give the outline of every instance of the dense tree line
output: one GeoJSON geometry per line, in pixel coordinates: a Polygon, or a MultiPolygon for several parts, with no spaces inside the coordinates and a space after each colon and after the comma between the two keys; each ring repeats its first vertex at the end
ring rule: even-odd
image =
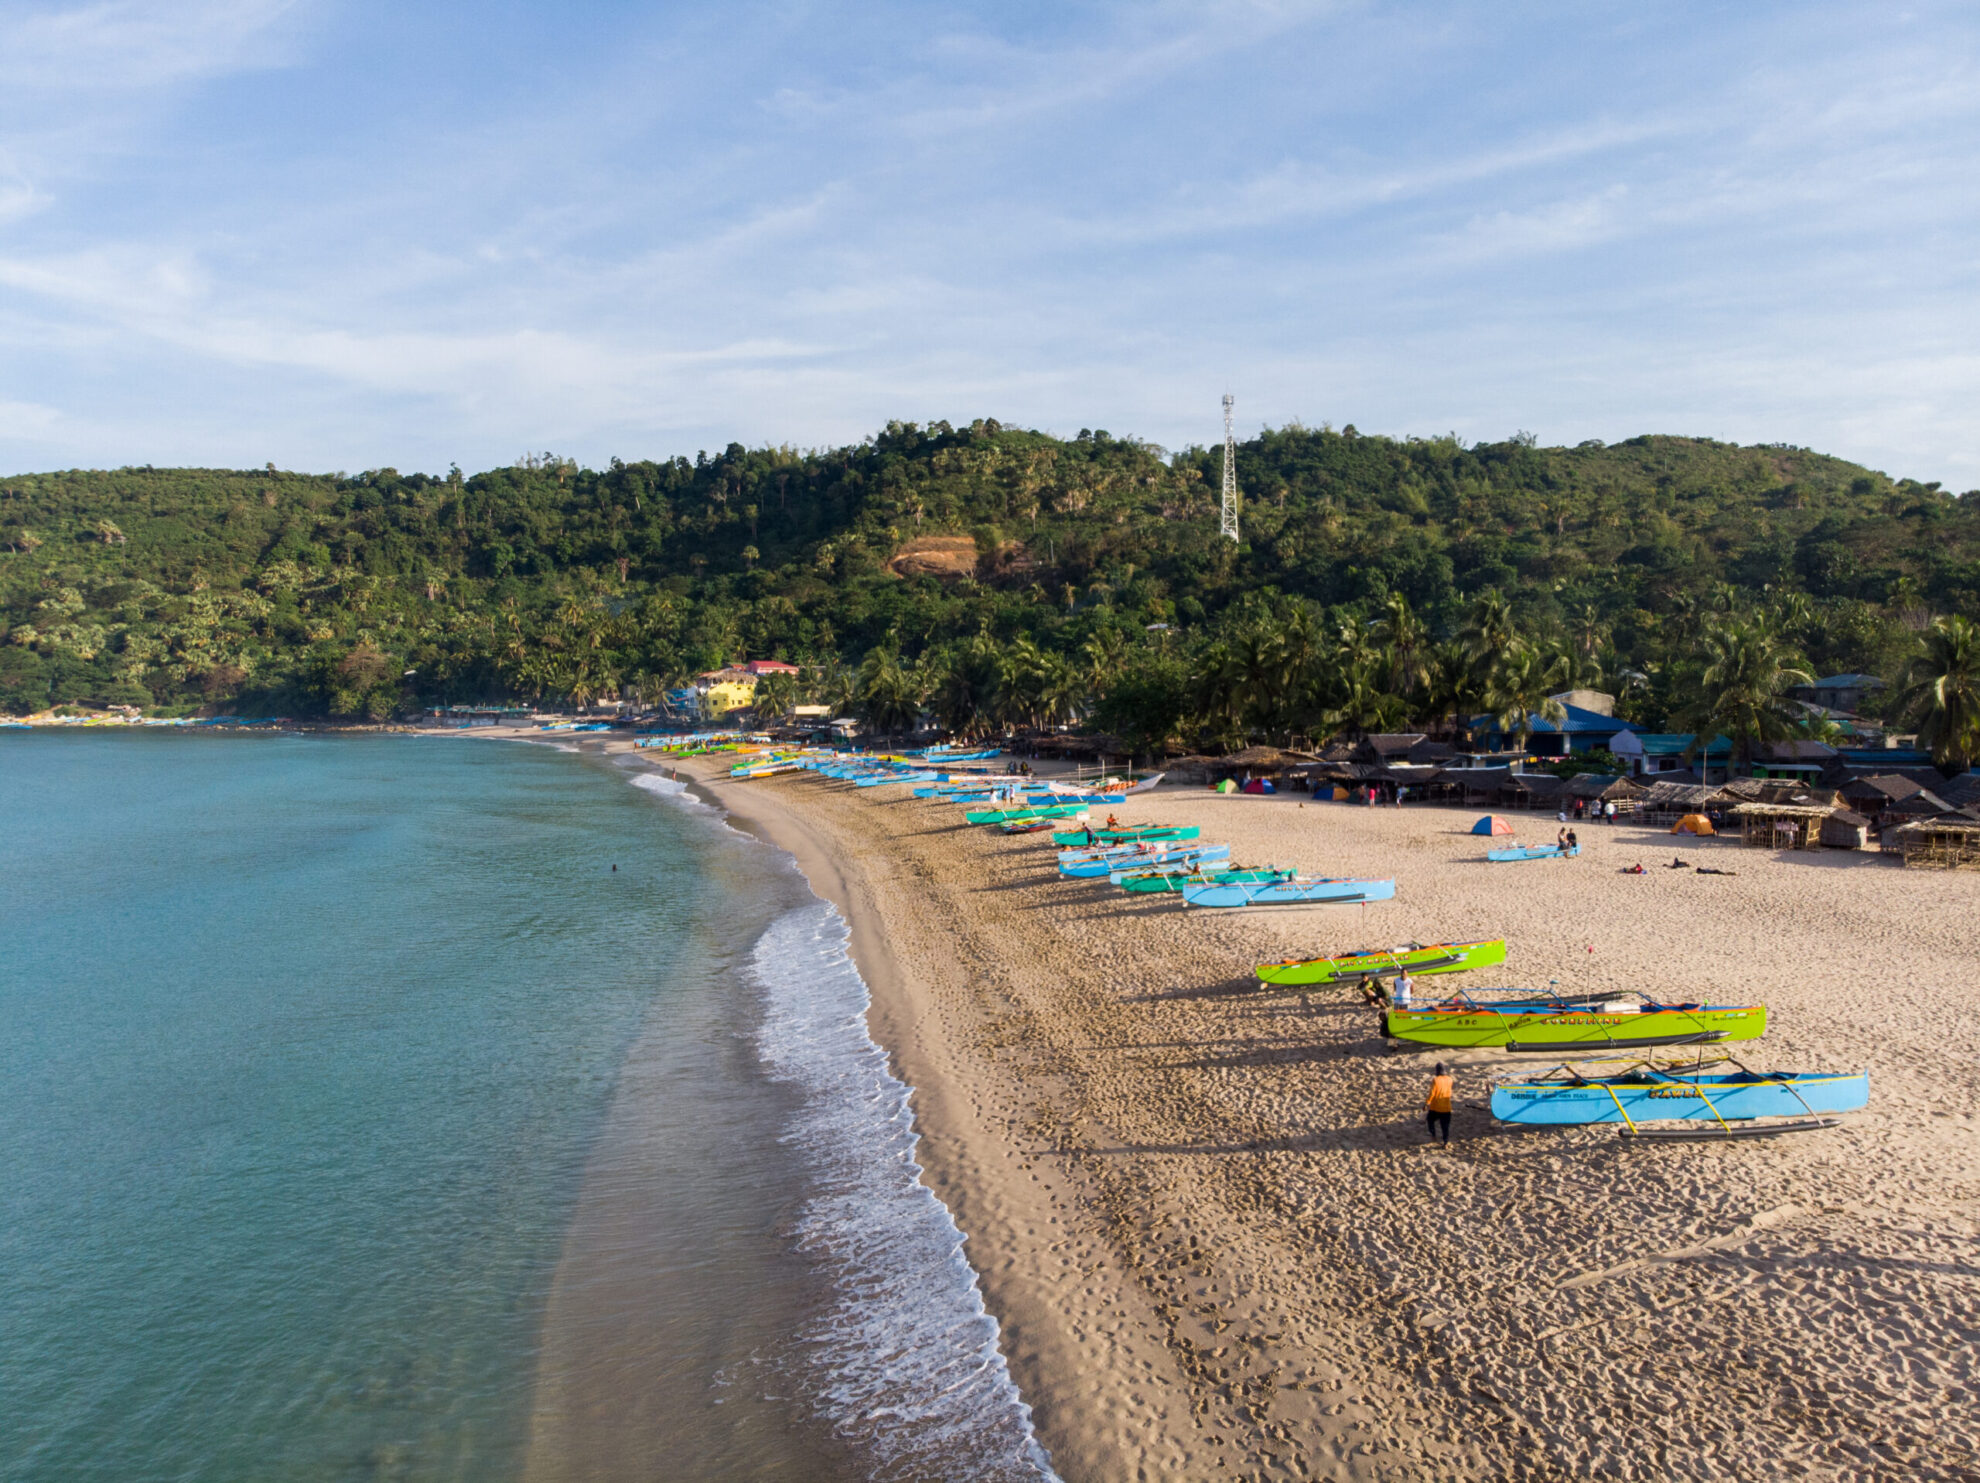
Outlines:
{"type": "Polygon", "coordinates": [[[337,475],[138,468],[0,478],[0,704],[13,713],[64,702],[217,707],[238,713],[383,717],[412,702],[647,694],[739,656],[788,658],[808,666],[800,686],[772,686],[771,706],[813,694],[904,725],[925,705],[960,731],[1088,717],[1138,744],[1230,745],[1408,724],[1438,727],[1486,709],[1520,730],[1568,683],[1610,689],[1651,725],[1719,722],[1754,738],[1789,723],[1777,694],[1800,673],[1861,670],[1892,679],[1891,704],[1959,709],[1965,679],[1920,689],[1932,666],[1971,664],[1971,630],[1952,620],[1980,615],[1980,495],[1895,479],[1803,449],[1659,437],[1567,448],[1365,436],[1352,429],[1270,429],[1240,447],[1244,544],[1217,535],[1218,452],[1164,450],[1094,430],[1065,441],[983,420],[968,426],[894,424],[863,444],[835,449],[751,448],[590,470],[546,454],[482,473],[337,475]],[[946,563],[913,559],[947,536],[946,563]]]}

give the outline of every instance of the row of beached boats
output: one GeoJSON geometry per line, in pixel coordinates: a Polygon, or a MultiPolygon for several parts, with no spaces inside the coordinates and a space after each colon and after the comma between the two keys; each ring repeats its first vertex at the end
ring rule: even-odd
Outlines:
{"type": "Polygon", "coordinates": [[[1261,985],[1307,992],[1329,984],[1360,986],[1381,1009],[1383,1034],[1408,1049],[1564,1054],[1595,1053],[1597,1060],[1569,1060],[1539,1075],[1501,1077],[1492,1090],[1491,1111],[1499,1121],[1518,1124],[1620,1124],[1627,1136],[1655,1139],[1766,1136],[1835,1125],[1836,1116],[1868,1105],[1868,1075],[1864,1072],[1755,1071],[1730,1056],[1708,1054],[1704,1048],[1759,1039],[1767,1027],[1767,1007],[1668,1002],[1615,991],[1575,995],[1514,989],[1456,993],[1431,1003],[1380,992],[1382,977],[1424,977],[1494,966],[1507,960],[1502,940],[1417,944],[1261,964],[1256,971],[1261,985]],[[1690,1061],[1636,1059],[1626,1053],[1693,1047],[1690,1061]]]}
{"type": "MultiPolygon", "coordinates": [[[[1492,1115],[1504,1123],[1530,1125],[1617,1124],[1627,1136],[1646,1139],[1762,1136],[1833,1125],[1838,1115],[1868,1105],[1867,1072],[1755,1071],[1716,1048],[1760,1039],[1768,1024],[1767,1007],[1664,1000],[1618,991],[1571,994],[1513,989],[1459,991],[1439,1000],[1400,999],[1382,987],[1405,970],[1412,980],[1504,965],[1507,943],[1497,940],[1408,944],[1258,965],[1260,985],[1307,994],[1329,986],[1357,987],[1380,1010],[1382,1033],[1398,1048],[1558,1055],[1570,1058],[1540,1074],[1501,1076],[1490,1094],[1492,1115]]],[[[1130,894],[1176,895],[1188,907],[1224,908],[1379,901],[1394,897],[1395,881],[1316,878],[1283,867],[1233,865],[1229,845],[1203,841],[1197,826],[1092,824],[1093,809],[1151,789],[1160,777],[1068,783],[955,764],[990,762],[995,752],[927,752],[880,755],[762,747],[742,755],[730,772],[737,780],[803,770],[862,789],[902,786],[921,804],[962,807],[964,822],[1012,835],[1050,834],[1062,877],[1106,881],[1130,894]]],[[[1557,858],[1570,851],[1538,846],[1515,858],[1557,858]]]]}

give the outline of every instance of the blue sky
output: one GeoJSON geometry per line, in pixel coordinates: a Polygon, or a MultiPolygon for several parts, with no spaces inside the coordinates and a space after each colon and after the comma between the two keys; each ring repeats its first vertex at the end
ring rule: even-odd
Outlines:
{"type": "Polygon", "coordinates": [[[1067,434],[1095,426],[1173,446],[1215,440],[1226,388],[1246,429],[1298,419],[1389,433],[1615,441],[1647,430],[1808,445],[1959,490],[1979,485],[1980,10],[1968,4],[1033,3],[381,4],[343,0],[116,0],[84,5],[0,1],[0,469],[156,464],[477,470],[546,448],[593,464],[743,443],[835,444],[899,419],[996,417],[1067,434]]]}

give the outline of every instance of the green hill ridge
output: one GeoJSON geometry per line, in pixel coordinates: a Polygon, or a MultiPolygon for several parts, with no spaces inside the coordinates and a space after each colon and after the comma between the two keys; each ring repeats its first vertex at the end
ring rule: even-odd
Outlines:
{"type": "Polygon", "coordinates": [[[1658,725],[1683,711],[1713,625],[1756,622],[1810,669],[1899,675],[1934,615],[1980,613],[1980,490],[1960,496],[1803,449],[1656,436],[1570,447],[1383,437],[1293,425],[1241,444],[1242,544],[1218,536],[1219,450],[1174,453],[1098,430],[1065,440],[984,420],[962,427],[894,423],[865,443],[832,449],[757,448],[589,469],[545,454],[471,476],[134,468],[0,477],[0,706],[16,714],[59,703],[213,706],[239,714],[383,716],[416,702],[644,695],[739,657],[783,657],[809,666],[804,686],[837,704],[863,700],[878,715],[925,702],[963,726],[1085,715],[1134,739],[1216,744],[1435,719],[1486,698],[1488,672],[1522,652],[1552,676],[1624,693],[1630,714],[1658,725]],[[1471,679],[1449,673],[1459,647],[1473,650],[1471,679]]]}

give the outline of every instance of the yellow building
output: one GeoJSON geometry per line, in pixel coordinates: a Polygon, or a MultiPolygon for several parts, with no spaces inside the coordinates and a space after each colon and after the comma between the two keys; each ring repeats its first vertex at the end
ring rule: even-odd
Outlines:
{"type": "Polygon", "coordinates": [[[726,679],[709,683],[700,691],[704,716],[716,716],[752,704],[756,682],[754,676],[736,679],[726,679]]]}

